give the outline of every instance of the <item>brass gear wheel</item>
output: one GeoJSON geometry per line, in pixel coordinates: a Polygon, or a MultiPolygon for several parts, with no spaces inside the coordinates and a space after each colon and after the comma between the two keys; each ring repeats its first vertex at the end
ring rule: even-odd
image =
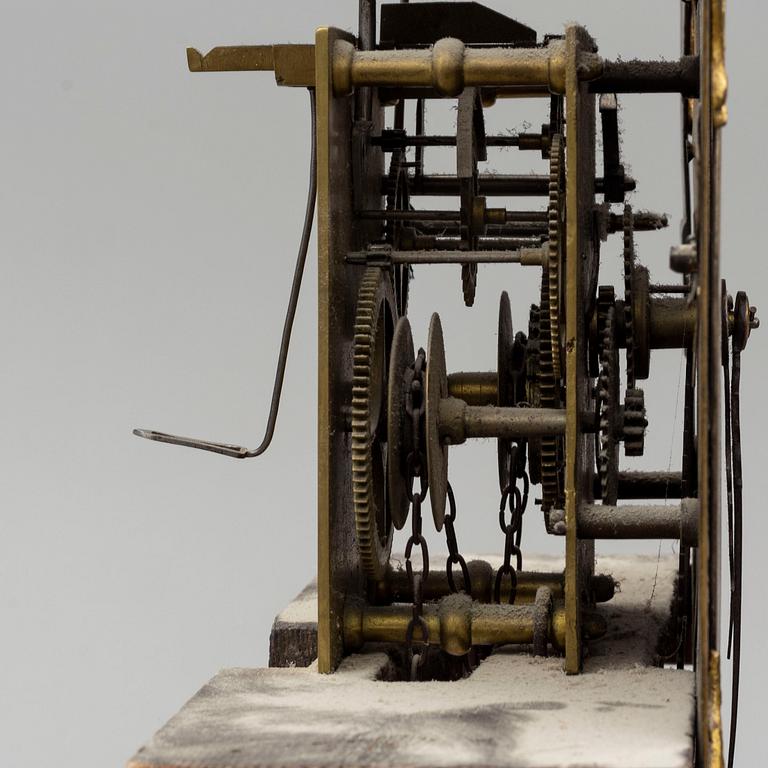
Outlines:
{"type": "Polygon", "coordinates": [[[379,581],[385,576],[392,544],[393,528],[387,491],[387,442],[386,395],[390,350],[397,316],[394,292],[389,274],[379,267],[367,267],[359,288],[354,331],[352,403],[352,425],[351,458],[353,502],[358,548],[362,570],[371,581],[379,581]]]}
{"type": "Polygon", "coordinates": [[[551,348],[552,374],[557,387],[561,379],[560,332],[561,287],[561,275],[563,263],[565,216],[565,178],[564,143],[561,134],[556,134],[552,137],[550,151],[547,262],[546,273],[548,297],[549,331],[551,348]]]}
{"type": "MultiPolygon", "coordinates": [[[[547,261],[543,271],[538,319],[538,394],[541,407],[550,408],[562,408],[561,395],[560,326],[561,284],[564,238],[564,146],[561,134],[554,134],[551,139],[549,189],[547,261]]],[[[538,450],[540,457],[540,479],[542,487],[542,508],[548,521],[549,510],[563,507],[563,437],[547,436],[541,438],[538,450]]]]}

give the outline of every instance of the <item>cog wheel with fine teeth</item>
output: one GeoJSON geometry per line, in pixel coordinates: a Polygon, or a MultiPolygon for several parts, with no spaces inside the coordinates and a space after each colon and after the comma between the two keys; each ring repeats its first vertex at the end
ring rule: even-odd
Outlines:
{"type": "Polygon", "coordinates": [[[615,305],[611,303],[604,308],[599,305],[601,331],[600,370],[597,383],[597,395],[599,438],[597,465],[601,488],[601,496],[604,504],[616,505],[618,496],[618,445],[621,429],[619,422],[621,417],[619,399],[619,357],[616,345],[615,324],[615,305]]]}
{"type": "Polygon", "coordinates": [[[638,300],[633,294],[633,281],[636,262],[634,243],[634,218],[631,206],[625,205],[623,213],[623,267],[625,296],[624,301],[624,321],[626,344],[626,366],[627,388],[634,389],[636,380],[635,358],[636,352],[636,342],[634,330],[634,301],[638,300]]]}
{"type": "Polygon", "coordinates": [[[559,385],[562,373],[561,366],[560,343],[561,322],[560,317],[562,284],[563,250],[565,243],[565,177],[564,144],[561,134],[556,134],[551,138],[549,182],[547,258],[546,275],[548,299],[550,350],[552,365],[552,374],[555,384],[559,385]]]}
{"type": "Polygon", "coordinates": [[[626,457],[642,456],[644,451],[644,440],[646,428],[648,424],[646,414],[643,389],[638,388],[626,389],[623,416],[623,429],[624,453],[626,457]]]}
{"type": "Polygon", "coordinates": [[[393,528],[387,491],[387,425],[386,410],[389,357],[397,314],[391,278],[387,272],[378,267],[367,267],[359,288],[354,330],[352,408],[351,458],[353,502],[358,548],[362,570],[371,582],[381,580],[385,575],[392,543],[393,528]]]}

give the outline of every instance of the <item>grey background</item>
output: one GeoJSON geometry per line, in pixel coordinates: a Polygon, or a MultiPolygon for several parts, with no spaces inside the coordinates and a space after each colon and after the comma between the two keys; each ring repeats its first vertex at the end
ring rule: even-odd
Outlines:
{"type": "MultiPolygon", "coordinates": [[[[308,160],[308,100],[303,92],[276,88],[270,74],[189,75],[184,48],[248,42],[310,42],[317,25],[357,26],[353,0],[313,2],[2,1],[2,42],[0,146],[0,326],[2,330],[0,520],[0,763],[11,766],[118,766],[220,667],[265,665],[270,619],[314,575],[315,559],[316,268],[311,256],[296,324],[278,432],[269,453],[247,463],[141,441],[129,434],[135,425],[255,445],[265,422],[278,339],[303,212],[308,160]]],[[[764,4],[730,4],[727,29],[731,121],[724,134],[723,268],[733,290],[744,287],[759,306],[765,290],[763,219],[765,89],[761,80],[759,36],[768,16],[764,4]]],[[[765,518],[761,436],[768,425],[759,394],[768,363],[761,332],[745,355],[743,396],[746,492],[745,634],[740,765],[758,765],[760,709],[767,680],[759,647],[767,629],[763,604],[765,518]]],[[[444,319],[449,369],[493,368],[498,293],[511,291],[515,327],[524,328],[538,279],[529,270],[481,267],[476,309],[462,309],[457,268],[417,271],[412,306],[416,342],[424,345],[429,314],[437,309],[444,319]]],[[[676,57],[678,3],[671,0],[567,2],[488,3],[543,32],[558,33],[571,18],[586,24],[607,56],[676,57]]],[[[625,159],[640,183],[632,203],[679,216],[678,101],[672,95],[622,98],[625,159]]],[[[498,551],[503,544],[495,522],[495,447],[490,441],[454,450],[450,472],[460,504],[459,539],[464,551],[498,551]]],[[[651,424],[647,454],[637,466],[665,468],[678,460],[680,354],[654,355],[655,380],[646,387],[651,424]]],[[[509,102],[488,111],[492,131],[541,123],[541,105],[509,102]]],[[[639,238],[639,255],[662,279],[669,246],[677,237],[677,227],[639,238]]],[[[488,166],[524,172],[543,169],[532,153],[496,152],[488,166]]],[[[525,551],[560,551],[535,518],[526,528],[525,551]]],[[[428,113],[428,128],[450,130],[454,114],[443,104],[428,113]]],[[[614,236],[604,254],[618,266],[619,242],[614,236]]],[[[671,552],[671,544],[651,542],[643,551],[671,552]]],[[[448,169],[451,157],[436,154],[432,168],[448,169]]]]}

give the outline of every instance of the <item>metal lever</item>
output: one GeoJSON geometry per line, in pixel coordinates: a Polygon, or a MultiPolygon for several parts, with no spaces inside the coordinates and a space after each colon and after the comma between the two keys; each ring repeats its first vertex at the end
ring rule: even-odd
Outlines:
{"type": "Polygon", "coordinates": [[[239,459],[259,456],[269,447],[274,433],[279,407],[293,323],[297,307],[313,222],[317,185],[316,154],[316,100],[314,88],[309,88],[311,119],[311,143],[310,178],[303,230],[296,262],[290,296],[283,329],[266,432],[259,446],[253,449],[226,443],[221,443],[173,435],[152,430],[134,429],[133,434],[150,440],[204,450],[239,459]]]}

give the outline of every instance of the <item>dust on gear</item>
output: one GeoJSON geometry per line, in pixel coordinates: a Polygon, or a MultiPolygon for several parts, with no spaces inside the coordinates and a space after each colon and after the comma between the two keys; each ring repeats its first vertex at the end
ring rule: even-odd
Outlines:
{"type": "Polygon", "coordinates": [[[644,399],[644,392],[641,388],[626,389],[623,416],[623,429],[624,453],[626,457],[642,456],[644,451],[644,438],[647,425],[647,420],[644,399]]]}
{"type": "Polygon", "coordinates": [[[364,573],[371,581],[384,578],[392,545],[393,527],[389,509],[386,478],[387,458],[386,401],[389,355],[397,315],[392,281],[388,273],[381,268],[372,266],[366,269],[359,288],[354,330],[353,367],[351,457],[353,504],[360,562],[364,573]]]}
{"type": "Polygon", "coordinates": [[[620,430],[618,424],[620,418],[619,389],[619,357],[616,345],[615,322],[615,305],[612,303],[598,302],[598,320],[601,331],[600,370],[597,382],[598,431],[599,439],[597,466],[600,479],[602,500],[604,504],[616,505],[618,496],[618,446],[620,430]]]}
{"type": "MultiPolygon", "coordinates": [[[[533,329],[538,335],[538,346],[536,384],[539,406],[543,408],[561,408],[560,386],[555,382],[552,370],[549,300],[549,294],[546,279],[542,282],[541,299],[538,314],[538,329],[533,329]]],[[[542,436],[538,441],[538,445],[534,448],[532,440],[532,456],[538,455],[539,461],[538,476],[542,486],[542,508],[548,521],[549,510],[563,507],[563,441],[561,436],[542,436]]]]}
{"type": "MultiPolygon", "coordinates": [[[[539,318],[540,314],[539,305],[532,304],[529,312],[528,339],[526,359],[525,400],[528,406],[536,408],[540,407],[540,392],[538,383],[540,360],[539,350],[540,340],[539,318]]],[[[529,474],[531,483],[538,485],[541,481],[541,440],[537,437],[531,437],[528,441],[529,463],[529,474]]]]}
{"type": "Polygon", "coordinates": [[[634,244],[634,219],[631,206],[625,205],[623,213],[623,263],[624,285],[624,321],[626,345],[626,374],[628,391],[636,387],[636,379],[635,358],[636,344],[634,332],[634,325],[633,282],[636,258],[634,244]]]}
{"type": "Polygon", "coordinates": [[[634,321],[637,310],[636,303],[642,299],[635,292],[636,279],[642,276],[643,267],[637,266],[634,242],[634,216],[631,206],[625,205],[623,215],[623,261],[624,283],[624,321],[626,352],[626,386],[623,419],[624,456],[642,456],[644,451],[644,438],[647,422],[644,399],[644,391],[636,386],[639,350],[637,344],[634,321]]]}

